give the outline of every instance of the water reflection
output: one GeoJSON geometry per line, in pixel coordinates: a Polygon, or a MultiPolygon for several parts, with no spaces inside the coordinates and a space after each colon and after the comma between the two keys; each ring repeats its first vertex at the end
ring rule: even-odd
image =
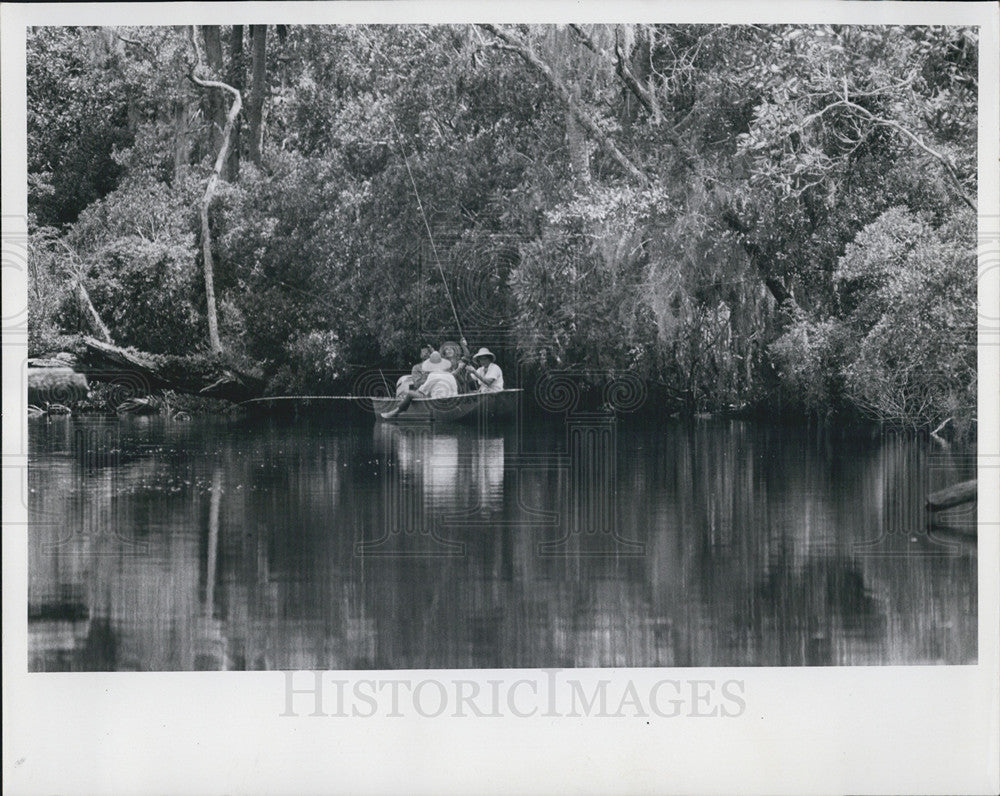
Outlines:
{"type": "MultiPolygon", "coordinates": [[[[927,491],[974,476],[974,452],[938,450],[926,440],[898,435],[851,438],[830,433],[725,422],[618,427],[581,438],[563,424],[482,434],[478,429],[308,423],[237,427],[199,422],[180,425],[144,420],[107,423],[67,420],[32,427],[30,460],[29,663],[32,670],[520,667],[539,666],[814,665],[971,662],[976,660],[976,548],[966,533],[959,542],[928,527],[922,504],[927,491]],[[614,442],[604,459],[591,455],[611,438],[614,442]],[[620,540],[641,545],[641,555],[620,540]]],[[[974,521],[967,507],[956,511],[957,523],[974,521]]]]}
{"type": "Polygon", "coordinates": [[[498,434],[492,436],[473,428],[427,424],[400,425],[384,423],[374,426],[374,449],[387,470],[396,470],[396,476],[424,494],[432,512],[444,519],[453,519],[464,514],[488,514],[498,511],[502,505],[504,472],[504,437],[498,434]]]}

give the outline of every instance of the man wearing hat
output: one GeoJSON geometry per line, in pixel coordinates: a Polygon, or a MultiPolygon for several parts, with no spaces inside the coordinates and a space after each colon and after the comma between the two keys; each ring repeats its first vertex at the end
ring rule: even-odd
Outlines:
{"type": "Polygon", "coordinates": [[[476,369],[468,368],[467,372],[478,384],[478,391],[483,392],[495,392],[503,390],[504,386],[502,370],[495,362],[495,355],[484,346],[474,355],[473,360],[476,365],[476,369]]]}

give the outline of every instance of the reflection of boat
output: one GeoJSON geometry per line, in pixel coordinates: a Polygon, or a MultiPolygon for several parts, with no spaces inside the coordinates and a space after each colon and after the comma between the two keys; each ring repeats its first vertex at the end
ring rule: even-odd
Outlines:
{"type": "MultiPolygon", "coordinates": [[[[521,389],[507,389],[495,392],[472,393],[440,398],[414,398],[407,409],[390,419],[399,422],[423,421],[452,422],[475,419],[481,411],[490,417],[505,417],[513,414],[521,389]]],[[[372,402],[376,417],[382,421],[383,414],[397,408],[402,401],[397,398],[373,398],[372,402]]]]}
{"type": "Polygon", "coordinates": [[[382,423],[374,427],[375,448],[383,462],[383,479],[389,494],[401,495],[408,490],[416,490],[428,506],[451,515],[498,509],[502,503],[504,471],[504,437],[478,433],[476,428],[457,426],[445,430],[429,423],[403,424],[382,423]]]}

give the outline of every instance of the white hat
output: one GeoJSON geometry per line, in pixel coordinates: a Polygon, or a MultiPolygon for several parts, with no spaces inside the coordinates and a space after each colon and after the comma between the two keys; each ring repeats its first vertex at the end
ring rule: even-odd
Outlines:
{"type": "Polygon", "coordinates": [[[435,351],[421,364],[421,369],[425,372],[443,372],[448,371],[452,368],[450,361],[442,358],[439,352],[435,351]]]}
{"type": "Polygon", "coordinates": [[[486,356],[490,357],[494,362],[497,357],[487,348],[483,347],[474,355],[473,359],[477,359],[482,356],[486,356]]]}

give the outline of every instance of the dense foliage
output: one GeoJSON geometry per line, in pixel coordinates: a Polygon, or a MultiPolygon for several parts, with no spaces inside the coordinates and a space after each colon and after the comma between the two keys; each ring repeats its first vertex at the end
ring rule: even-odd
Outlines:
{"type": "Polygon", "coordinates": [[[229,94],[188,78],[222,81],[244,98],[209,214],[218,326],[226,355],[261,368],[273,391],[336,390],[366,366],[404,367],[422,342],[457,337],[449,292],[470,343],[493,346],[515,379],[529,380],[551,368],[586,370],[592,380],[617,369],[639,373],[671,407],[693,411],[756,406],[822,414],[850,409],[897,422],[931,424],[975,415],[975,296],[977,39],[974,29],[941,27],[620,25],[616,26],[412,26],[132,28],[40,28],[29,33],[28,82],[32,275],[30,325],[33,354],[53,349],[62,334],[94,325],[84,293],[116,342],[154,352],[184,354],[207,348],[207,304],[199,207],[223,139],[229,94]]]}

